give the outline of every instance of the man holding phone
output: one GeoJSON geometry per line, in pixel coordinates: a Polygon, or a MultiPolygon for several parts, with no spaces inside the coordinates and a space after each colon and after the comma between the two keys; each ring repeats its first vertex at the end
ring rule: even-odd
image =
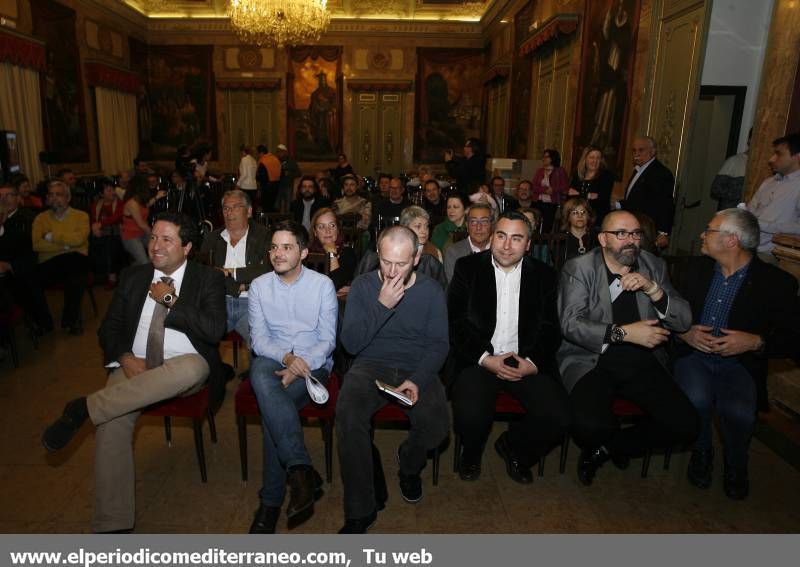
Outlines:
{"type": "Polygon", "coordinates": [[[495,448],[505,462],[507,473],[516,482],[527,484],[532,482],[531,466],[560,441],[569,424],[567,395],[558,377],[555,355],[560,343],[556,305],[557,284],[555,272],[551,268],[527,255],[533,228],[526,216],[515,211],[505,211],[497,222],[492,237],[490,250],[460,258],[456,263],[448,294],[448,306],[453,363],[452,392],[455,431],[462,437],[463,449],[459,463],[459,475],[462,480],[473,481],[480,477],[482,453],[492,427],[496,396],[503,389],[522,404],[526,412],[522,419],[512,422],[508,430],[497,439],[495,448]]]}

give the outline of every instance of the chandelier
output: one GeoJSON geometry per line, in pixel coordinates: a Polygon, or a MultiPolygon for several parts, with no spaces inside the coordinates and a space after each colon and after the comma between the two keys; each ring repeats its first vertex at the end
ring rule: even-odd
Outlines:
{"type": "Polygon", "coordinates": [[[229,14],[232,27],[241,41],[248,44],[263,45],[270,45],[278,47],[316,42],[330,23],[330,15],[326,8],[327,0],[229,0],[229,14]]]}

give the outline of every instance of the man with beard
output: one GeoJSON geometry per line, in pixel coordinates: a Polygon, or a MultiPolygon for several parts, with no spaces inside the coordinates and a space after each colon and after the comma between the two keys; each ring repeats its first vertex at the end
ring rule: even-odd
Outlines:
{"type": "Polygon", "coordinates": [[[627,467],[628,457],[640,455],[648,448],[691,443],[698,434],[699,420],[696,410],[671,377],[667,367],[668,357],[664,347],[671,331],[684,332],[691,326],[690,306],[672,287],[663,261],[639,248],[643,232],[635,216],[625,211],[616,211],[605,216],[599,237],[600,247],[567,262],[562,269],[558,303],[563,341],[558,353],[559,368],[572,405],[572,436],[582,449],[578,464],[578,478],[585,485],[590,486],[598,469],[609,459],[622,468],[627,467]],[[633,426],[622,429],[612,411],[613,401],[619,398],[635,403],[646,416],[633,426]]]}
{"type": "Polygon", "coordinates": [[[331,206],[330,201],[319,194],[319,188],[317,182],[313,176],[306,175],[301,178],[299,185],[299,197],[291,203],[290,210],[296,222],[300,223],[311,233],[311,220],[316,212],[321,208],[331,206]]]}
{"type": "Polygon", "coordinates": [[[358,225],[358,229],[365,229],[370,225],[372,214],[372,204],[366,199],[357,195],[358,182],[354,175],[345,175],[342,179],[343,196],[333,202],[333,209],[336,214],[340,216],[350,213],[356,213],[360,215],[360,219],[358,225]]]}
{"type": "Polygon", "coordinates": [[[344,378],[336,409],[336,430],[344,492],[345,524],[339,533],[365,533],[377,518],[377,512],[384,508],[387,491],[378,453],[371,441],[371,417],[391,399],[376,387],[376,378],[408,397],[413,405],[400,407],[410,419],[409,438],[397,448],[398,473],[401,495],[407,503],[418,503],[423,497],[420,473],[427,461],[427,452],[438,446],[447,435],[449,421],[444,388],[437,375],[448,353],[447,307],[443,289],[435,280],[413,270],[421,255],[416,234],[406,227],[395,226],[383,231],[378,239],[379,268],[354,279],[349,293],[341,335],[342,346],[356,358],[344,378]]]}

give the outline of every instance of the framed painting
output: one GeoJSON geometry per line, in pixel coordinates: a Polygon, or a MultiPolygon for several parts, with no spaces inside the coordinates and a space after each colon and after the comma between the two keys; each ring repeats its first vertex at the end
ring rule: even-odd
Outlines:
{"type": "Polygon", "coordinates": [[[485,54],[483,50],[469,49],[452,49],[418,48],[417,53],[418,63],[415,129],[414,159],[419,162],[428,163],[442,162],[444,150],[462,147],[468,137],[481,137],[482,120],[483,78],[485,71],[485,54]]]}
{"type": "Polygon", "coordinates": [[[607,0],[603,1],[587,1],[584,20],[579,93],[572,163],[576,163],[586,145],[594,145],[601,149],[610,168],[619,176],[623,169],[625,157],[625,142],[631,96],[634,60],[641,4],[641,0],[607,0]]]}
{"type": "Polygon", "coordinates": [[[341,62],[342,56],[342,46],[301,46],[289,49],[289,70],[287,80],[287,122],[289,149],[298,161],[330,161],[335,160],[342,147],[342,135],[341,120],[343,107],[341,62]]]}

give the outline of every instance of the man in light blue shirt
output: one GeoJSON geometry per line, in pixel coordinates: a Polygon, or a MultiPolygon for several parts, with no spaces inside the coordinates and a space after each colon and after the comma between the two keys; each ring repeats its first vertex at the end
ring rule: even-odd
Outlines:
{"type": "Polygon", "coordinates": [[[772,240],[774,234],[779,233],[800,234],[800,131],[777,139],[773,141],[773,154],[769,161],[769,165],[774,175],[763,182],[746,207],[757,217],[761,229],[758,255],[762,260],[775,264],[776,260],[772,254],[772,250],[775,246],[772,240]]]}
{"type": "Polygon", "coordinates": [[[263,486],[260,495],[261,502],[249,533],[274,533],[288,482],[291,492],[286,512],[290,528],[300,524],[312,515],[314,502],[321,494],[322,479],[313,468],[304,441],[298,410],[310,402],[305,377],[310,374],[323,383],[327,382],[332,365],[338,307],[334,285],[329,278],[304,267],[301,262],[307,257],[308,231],[296,221],[285,221],[278,224],[273,232],[269,253],[274,271],[257,278],[251,284],[248,309],[252,348],[257,356],[251,366],[251,382],[261,411],[264,434],[263,486]]]}

